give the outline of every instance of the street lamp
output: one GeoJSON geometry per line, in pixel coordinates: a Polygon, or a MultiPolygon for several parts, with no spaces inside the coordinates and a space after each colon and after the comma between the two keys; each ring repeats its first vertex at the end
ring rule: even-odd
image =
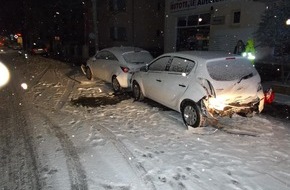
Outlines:
{"type": "Polygon", "coordinates": [[[290,23],[290,18],[286,20],[286,25],[288,25],[289,27],[290,23]]]}

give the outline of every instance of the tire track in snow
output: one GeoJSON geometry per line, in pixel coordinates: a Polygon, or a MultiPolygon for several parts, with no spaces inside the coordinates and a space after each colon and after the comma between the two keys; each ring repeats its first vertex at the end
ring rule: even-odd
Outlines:
{"type": "Polygon", "coordinates": [[[0,183],[1,188],[5,190],[12,189],[19,189],[23,190],[30,189],[42,189],[41,182],[39,176],[38,170],[37,155],[34,148],[34,143],[32,139],[31,132],[27,123],[26,116],[21,105],[22,97],[18,94],[22,93],[16,90],[17,83],[14,79],[1,96],[1,100],[0,117],[0,144],[1,142],[0,149],[0,171],[1,175],[0,179],[1,185],[0,183]]]}
{"type": "Polygon", "coordinates": [[[41,74],[37,74],[39,75],[34,78],[36,79],[32,81],[31,84],[32,87],[39,83],[39,82],[42,78],[48,71],[50,69],[50,65],[48,65],[44,70],[39,73],[41,74]]]}
{"type": "Polygon", "coordinates": [[[95,126],[97,127],[95,128],[99,130],[100,134],[101,133],[111,141],[112,143],[124,158],[128,164],[137,176],[142,181],[144,182],[147,187],[153,190],[156,190],[156,188],[153,182],[149,178],[145,180],[143,176],[145,176],[148,172],[140,162],[136,161],[136,157],[133,154],[126,146],[121,140],[119,140],[115,134],[105,127],[100,125],[95,126]]]}
{"type": "Polygon", "coordinates": [[[74,146],[68,135],[57,125],[45,114],[41,112],[38,109],[38,113],[40,113],[46,121],[52,131],[52,132],[58,139],[61,145],[61,146],[66,158],[67,167],[70,180],[71,190],[88,190],[87,179],[85,171],[80,161],[80,159],[75,147],[74,146]]]}
{"type": "Polygon", "coordinates": [[[58,102],[57,102],[55,106],[55,110],[61,110],[65,104],[68,98],[74,87],[75,83],[74,81],[69,80],[66,87],[65,91],[58,102]]]}

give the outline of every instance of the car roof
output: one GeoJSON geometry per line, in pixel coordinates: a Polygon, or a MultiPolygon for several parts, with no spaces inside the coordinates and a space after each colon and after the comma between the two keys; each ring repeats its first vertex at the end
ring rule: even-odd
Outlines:
{"type": "Polygon", "coordinates": [[[123,55],[124,53],[138,51],[136,52],[142,51],[146,51],[147,53],[147,51],[141,48],[137,47],[126,46],[122,46],[120,47],[116,47],[106,48],[100,51],[109,51],[114,54],[114,55],[119,56],[123,55]]]}
{"type": "Polygon", "coordinates": [[[220,59],[225,58],[242,58],[242,56],[241,56],[227,52],[219,51],[181,51],[179,52],[168,53],[161,55],[164,56],[172,56],[183,57],[189,59],[197,59],[205,61],[210,60],[220,59]]]}

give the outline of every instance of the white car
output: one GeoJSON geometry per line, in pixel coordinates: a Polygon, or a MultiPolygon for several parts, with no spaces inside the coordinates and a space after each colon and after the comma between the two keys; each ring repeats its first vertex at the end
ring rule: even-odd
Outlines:
{"type": "Polygon", "coordinates": [[[137,71],[143,66],[153,60],[152,56],[149,52],[137,47],[113,47],[111,48],[104,49],[100,51],[94,56],[88,60],[86,66],[83,65],[82,68],[83,71],[86,75],[89,80],[91,80],[96,77],[107,82],[111,83],[114,91],[117,92],[124,88],[130,88],[130,80],[133,73],[137,71]]]}
{"type": "Polygon", "coordinates": [[[188,51],[184,52],[180,52],[164,54],[156,58],[149,64],[141,69],[133,75],[131,83],[135,100],[142,100],[145,96],[155,101],[181,113],[184,122],[186,126],[195,127],[203,126],[207,118],[215,119],[220,116],[230,116],[236,113],[245,116],[251,116],[255,113],[260,113],[264,107],[264,93],[261,84],[261,80],[259,74],[249,60],[244,57],[223,52],[197,51],[188,51]]]}

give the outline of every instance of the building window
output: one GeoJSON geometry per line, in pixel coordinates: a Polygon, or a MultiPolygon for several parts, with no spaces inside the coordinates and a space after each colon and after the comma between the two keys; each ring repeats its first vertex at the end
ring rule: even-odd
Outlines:
{"type": "Polygon", "coordinates": [[[110,32],[111,39],[115,41],[126,41],[127,39],[127,35],[126,28],[124,27],[111,27],[110,32]]]}
{"type": "Polygon", "coordinates": [[[126,0],[109,0],[109,5],[110,11],[126,11],[126,0]]]}
{"type": "Polygon", "coordinates": [[[241,12],[239,11],[234,11],[233,14],[233,24],[239,24],[240,22],[241,12]]]}
{"type": "Polygon", "coordinates": [[[211,17],[210,13],[205,13],[207,14],[200,14],[199,19],[199,25],[209,25],[210,23],[211,17]]]}
{"type": "Polygon", "coordinates": [[[176,24],[180,27],[181,26],[186,26],[186,21],[187,23],[186,18],[187,17],[179,17],[178,20],[178,24],[176,24]]]}
{"type": "Polygon", "coordinates": [[[191,15],[193,16],[188,16],[188,26],[194,26],[198,25],[198,15],[191,15]]]}

